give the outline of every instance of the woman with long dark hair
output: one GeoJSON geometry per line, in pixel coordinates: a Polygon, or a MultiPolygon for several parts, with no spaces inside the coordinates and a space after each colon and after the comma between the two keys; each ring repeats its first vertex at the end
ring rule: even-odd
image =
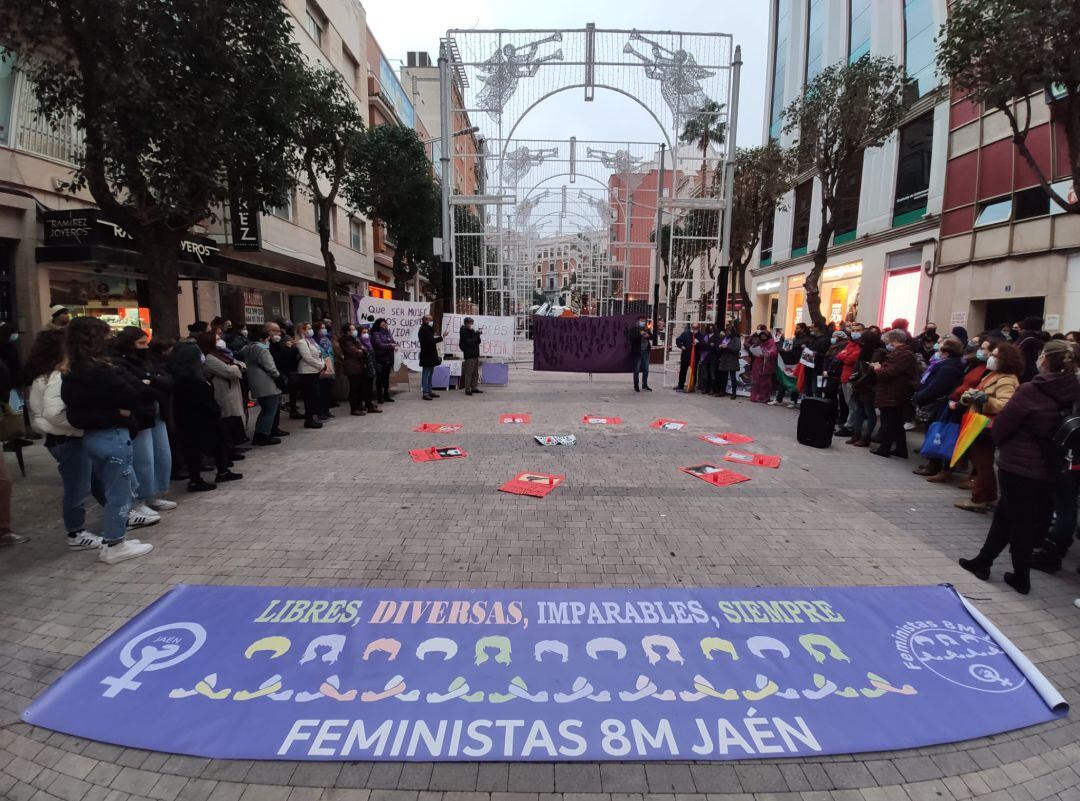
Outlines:
{"type": "Polygon", "coordinates": [[[83,431],[83,447],[101,482],[106,501],[102,529],[102,544],[99,549],[99,560],[109,564],[144,555],[152,550],[152,544],[126,539],[129,512],[132,506],[134,473],[132,441],[133,412],[148,398],[148,386],[109,360],[106,350],[110,329],[104,322],[90,317],[76,317],[67,326],[65,348],[68,371],[62,380],[61,397],[66,406],[68,419],[71,425],[83,431]]]}
{"type": "Polygon", "coordinates": [[[177,503],[157,496],[168,491],[172,468],[172,455],[163,411],[167,408],[173,389],[173,377],[150,358],[148,334],[139,327],[127,326],[116,335],[113,346],[116,363],[149,388],[148,396],[138,409],[133,410],[137,433],[132,443],[135,474],[138,485],[135,493],[136,503],[130,514],[129,527],[139,527],[159,518],[158,512],[173,510],[177,503]]]}

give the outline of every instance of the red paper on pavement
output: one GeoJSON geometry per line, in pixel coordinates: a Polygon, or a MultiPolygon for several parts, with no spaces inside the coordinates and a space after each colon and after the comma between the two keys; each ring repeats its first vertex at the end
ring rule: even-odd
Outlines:
{"type": "Polygon", "coordinates": [[[669,430],[681,430],[687,426],[686,421],[676,420],[665,418],[660,418],[649,424],[651,428],[669,430]]]}
{"type": "Polygon", "coordinates": [[[421,423],[419,427],[413,429],[414,432],[425,433],[454,433],[459,431],[463,428],[463,424],[426,423],[421,423]]]}
{"type": "Polygon", "coordinates": [[[700,436],[699,439],[720,446],[748,444],[754,441],[754,438],[749,436],[732,432],[719,432],[721,433],[708,434],[700,436]]]}
{"type": "Polygon", "coordinates": [[[469,454],[457,447],[434,447],[409,451],[410,456],[414,462],[419,462],[436,461],[448,459],[465,458],[469,454]]]}
{"type": "Polygon", "coordinates": [[[716,486],[726,486],[750,480],[749,478],[733,471],[711,464],[703,464],[699,465],[679,468],[680,471],[701,479],[716,486]]]}
{"type": "Polygon", "coordinates": [[[729,450],[724,457],[725,461],[771,468],[779,468],[781,461],[781,456],[759,454],[733,450],[729,450]]]}
{"type": "Polygon", "coordinates": [[[559,475],[551,475],[528,472],[522,472],[502,485],[499,490],[507,493],[537,497],[543,497],[550,493],[553,489],[564,481],[565,476],[559,475]]]}
{"type": "Polygon", "coordinates": [[[500,424],[524,424],[531,423],[531,414],[502,414],[499,420],[500,424]]]}
{"type": "Polygon", "coordinates": [[[585,415],[582,419],[582,424],[593,425],[602,425],[606,424],[611,425],[622,424],[622,418],[614,416],[592,415],[585,415]]]}

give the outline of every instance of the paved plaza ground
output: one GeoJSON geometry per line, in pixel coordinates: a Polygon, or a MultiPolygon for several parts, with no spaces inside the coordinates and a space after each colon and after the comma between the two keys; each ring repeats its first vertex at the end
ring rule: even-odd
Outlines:
{"type": "Polygon", "coordinates": [[[276,448],[253,450],[241,466],[246,478],[205,495],[176,494],[181,506],[138,536],[156,544],[150,556],[107,567],[92,553],[64,553],[56,470],[40,444],[27,450],[28,477],[15,480],[16,529],[33,541],[0,553],[0,799],[33,800],[330,801],[642,801],[654,797],[827,801],[945,801],[977,798],[998,801],[1080,801],[1080,725],[1072,718],[987,739],[912,751],[801,759],[715,763],[521,764],[319,763],[219,761],[125,749],[57,734],[18,722],[21,710],[80,656],[178,582],[343,587],[705,587],[779,585],[873,585],[953,583],[1002,629],[1076,706],[1080,698],[1080,583],[1074,555],[1058,578],[1034,573],[1032,595],[1022,598],[1000,582],[1001,566],[989,585],[957,567],[956,557],[976,553],[989,519],[952,508],[961,493],[910,474],[915,462],[879,459],[838,442],[823,452],[796,444],[794,411],[737,401],[675,394],[654,374],[654,393],[632,393],[629,377],[540,374],[515,366],[510,385],[468,399],[456,391],[425,404],[414,389],[378,416],[339,417],[319,432],[299,429],[276,448]],[[721,491],[676,470],[717,453],[696,435],[725,429],[752,434],[762,452],[782,455],[781,469],[754,471],[753,480],[721,491]],[[421,421],[465,423],[462,433],[439,442],[464,446],[468,461],[414,466],[404,451],[433,444],[430,437],[410,432],[421,421]],[[497,493],[497,485],[524,469],[566,474],[566,483],[544,500],[497,493]],[[573,448],[538,448],[532,434],[577,434],[573,448]],[[651,431],[647,422],[663,415],[689,421],[690,432],[651,431]],[[579,421],[587,413],[622,416],[622,426],[586,429],[579,421]],[[529,412],[535,422],[526,427],[498,426],[499,413],[529,412]]]}

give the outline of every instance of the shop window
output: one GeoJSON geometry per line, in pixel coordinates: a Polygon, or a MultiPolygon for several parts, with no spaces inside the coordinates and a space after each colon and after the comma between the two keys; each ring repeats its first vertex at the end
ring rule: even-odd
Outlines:
{"type": "Polygon", "coordinates": [[[1049,215],[1051,207],[1049,195],[1039,185],[1016,193],[1014,197],[1014,203],[1015,209],[1014,220],[1020,220],[1049,215]]]}
{"type": "Polygon", "coordinates": [[[309,5],[305,12],[304,25],[307,32],[312,38],[318,46],[322,47],[323,41],[323,32],[325,24],[324,16],[320,12],[309,5]]]}
{"type": "Polygon", "coordinates": [[[366,253],[366,222],[355,218],[350,218],[350,246],[352,249],[362,253],[366,253]]]}
{"type": "Polygon", "coordinates": [[[905,41],[904,56],[907,81],[905,100],[911,102],[925,95],[939,84],[935,66],[936,49],[934,40],[937,32],[934,23],[933,0],[904,0],[904,29],[905,41]]]}
{"type": "Polygon", "coordinates": [[[871,34],[871,0],[849,0],[849,44],[848,53],[849,63],[853,63],[870,54],[871,34]]]}
{"type": "Polygon", "coordinates": [[[777,0],[777,21],[774,39],[773,79],[770,108],[770,125],[769,134],[771,139],[779,139],[783,126],[784,97],[787,67],[792,7],[794,0],[777,0]]]}
{"type": "Polygon", "coordinates": [[[805,77],[805,83],[809,85],[822,70],[824,66],[824,48],[826,28],[827,8],[827,0],[808,0],[808,20],[805,77]]]}
{"type": "Polygon", "coordinates": [[[802,250],[801,256],[805,254],[808,242],[813,183],[813,179],[805,182],[796,188],[793,219],[792,250],[792,255],[796,256],[796,251],[802,250]]]}
{"type": "Polygon", "coordinates": [[[849,239],[853,239],[857,227],[863,162],[863,153],[859,152],[839,177],[834,209],[834,243],[841,244],[841,237],[851,234],[849,239]]]}
{"type": "Polygon", "coordinates": [[[916,314],[918,307],[921,277],[921,269],[917,266],[904,270],[898,270],[887,273],[881,319],[885,324],[898,318],[903,318],[911,321],[911,330],[917,330],[916,314]]]}
{"type": "Polygon", "coordinates": [[[1012,210],[1012,199],[1010,195],[978,204],[978,210],[974,226],[976,228],[1009,221],[1012,210]]]}
{"type": "Polygon", "coordinates": [[[268,208],[268,213],[281,219],[292,222],[293,218],[293,196],[291,192],[286,198],[284,205],[278,206],[272,206],[268,208]]]}
{"type": "Polygon", "coordinates": [[[929,187],[933,138],[933,114],[929,113],[901,129],[899,137],[899,148],[893,226],[903,225],[918,220],[925,214],[929,187]]]}

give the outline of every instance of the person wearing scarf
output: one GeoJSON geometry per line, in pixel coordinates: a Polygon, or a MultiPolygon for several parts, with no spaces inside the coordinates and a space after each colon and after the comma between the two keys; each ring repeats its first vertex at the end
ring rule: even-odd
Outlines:
{"type": "Polygon", "coordinates": [[[747,346],[751,356],[751,402],[767,403],[774,388],[774,375],[776,368],[778,353],[777,345],[767,330],[757,332],[747,340],[747,346]]]}

